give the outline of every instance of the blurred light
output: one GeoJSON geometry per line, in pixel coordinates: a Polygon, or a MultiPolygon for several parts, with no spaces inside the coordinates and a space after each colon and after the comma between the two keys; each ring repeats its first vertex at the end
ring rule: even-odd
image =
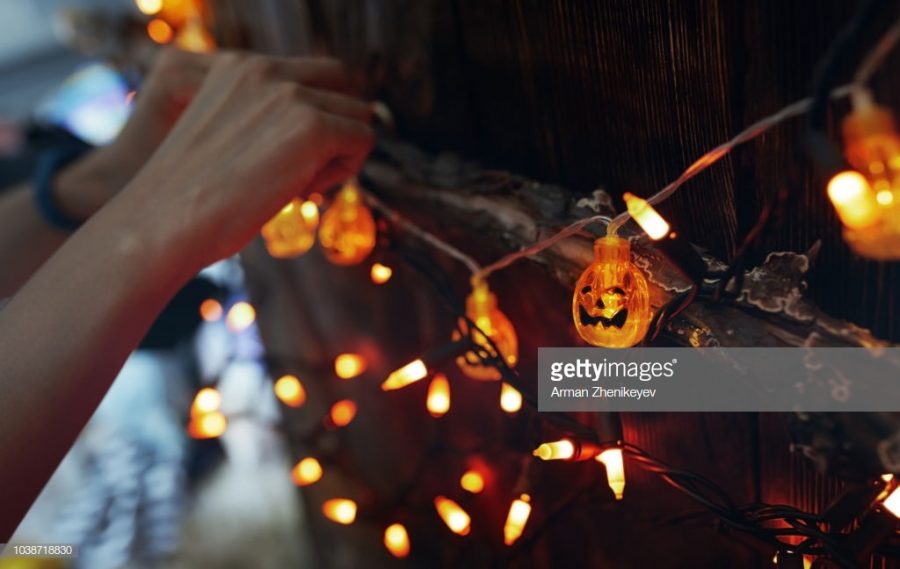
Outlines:
{"type": "Polygon", "coordinates": [[[234,304],[229,310],[227,316],[227,322],[228,328],[234,332],[240,332],[250,327],[255,321],[256,314],[253,306],[247,302],[241,301],[234,304]]]}
{"type": "Polygon", "coordinates": [[[398,558],[406,558],[410,551],[410,543],[406,527],[399,523],[394,523],[386,528],[384,535],[384,542],[385,546],[391,554],[398,558]]]}
{"type": "Polygon", "coordinates": [[[218,391],[214,388],[210,387],[206,387],[199,390],[196,394],[191,407],[191,416],[194,417],[213,412],[219,410],[221,403],[221,397],[218,391]]]}
{"type": "Polygon", "coordinates": [[[447,378],[444,374],[437,374],[432,380],[429,386],[427,394],[426,403],[427,409],[432,416],[436,418],[441,417],[449,411],[451,403],[449,382],[447,378]]]}
{"type": "Polygon", "coordinates": [[[357,505],[353,500],[340,498],[334,498],[326,501],[323,505],[322,511],[327,518],[337,523],[347,525],[352,524],[355,520],[357,512],[357,505]]]}
{"type": "Polygon", "coordinates": [[[157,13],[161,10],[163,2],[162,0],[135,0],[136,6],[140,12],[146,15],[153,15],[157,13]]]}
{"type": "Polygon", "coordinates": [[[623,452],[621,448],[611,448],[602,452],[595,458],[598,462],[602,462],[605,466],[608,484],[615,496],[616,500],[622,500],[626,483],[623,459],[623,452]]]}
{"type": "Polygon", "coordinates": [[[455,533],[462,536],[469,535],[471,528],[471,518],[457,503],[443,496],[437,496],[434,501],[438,514],[450,530],[455,533]]]}
{"type": "Polygon", "coordinates": [[[881,476],[881,479],[885,482],[891,482],[895,476],[891,473],[886,473],[881,476]]]}
{"type": "Polygon", "coordinates": [[[351,379],[363,373],[367,367],[367,363],[364,357],[358,354],[352,353],[345,353],[337,356],[334,363],[335,372],[338,377],[342,379],[351,379]]]}
{"type": "Polygon", "coordinates": [[[652,240],[659,240],[667,235],[670,229],[669,225],[665,220],[652,206],[649,202],[626,191],[623,196],[628,212],[652,240]]]}
{"type": "Polygon", "coordinates": [[[172,27],[166,22],[158,18],[155,18],[147,24],[147,32],[150,39],[159,44],[164,45],[169,43],[172,41],[174,34],[172,27]]]}
{"type": "Polygon", "coordinates": [[[827,188],[827,193],[841,220],[845,226],[854,229],[859,229],[873,224],[878,218],[878,213],[868,180],[859,172],[852,170],[846,170],[835,175],[829,182],[827,188]]]}
{"type": "Polygon", "coordinates": [[[332,407],[330,413],[330,417],[333,424],[338,427],[342,427],[348,425],[355,418],[357,411],[357,405],[351,400],[347,399],[336,402],[332,407]]]}
{"type": "Polygon", "coordinates": [[[273,387],[275,395],[281,402],[290,407],[299,407],[305,403],[306,397],[305,389],[299,379],[295,376],[287,374],[281,377],[275,382],[273,387]]]}
{"type": "Polygon", "coordinates": [[[501,387],[500,404],[501,409],[507,413],[513,414],[519,411],[522,405],[522,394],[512,386],[505,382],[503,382],[501,387]]]}
{"type": "Polygon", "coordinates": [[[575,453],[575,448],[574,443],[567,439],[562,439],[558,441],[541,444],[532,454],[544,460],[566,460],[572,458],[575,453]]]}
{"type": "Polygon", "coordinates": [[[477,471],[469,470],[463,474],[460,480],[460,484],[463,489],[471,493],[476,494],[480,493],[483,491],[485,484],[483,477],[477,471]]]}
{"type": "Polygon", "coordinates": [[[197,416],[191,419],[188,429],[190,436],[196,439],[209,439],[219,437],[226,431],[227,425],[227,421],[222,413],[216,411],[197,416]]]}
{"type": "Polygon", "coordinates": [[[203,301],[200,306],[200,314],[203,320],[209,322],[214,322],[220,320],[224,313],[222,305],[216,300],[211,298],[203,301]]]}
{"type": "Polygon", "coordinates": [[[509,546],[516,542],[522,534],[531,512],[530,497],[528,494],[521,494],[519,498],[513,501],[510,507],[504,527],[504,541],[505,545],[509,546]]]}
{"type": "Polygon", "coordinates": [[[320,480],[323,474],[323,470],[318,460],[312,457],[308,457],[301,460],[297,463],[292,471],[292,479],[297,486],[307,486],[320,480]]]}
{"type": "Polygon", "coordinates": [[[397,370],[391,373],[382,385],[382,390],[387,391],[399,389],[426,377],[428,373],[427,368],[423,360],[418,359],[409,363],[397,370]]]}
{"type": "Polygon", "coordinates": [[[893,490],[883,502],[884,507],[889,511],[896,517],[900,518],[900,486],[899,486],[893,490]]]}
{"type": "Polygon", "coordinates": [[[386,283],[391,278],[393,271],[390,267],[377,262],[372,265],[370,273],[371,279],[373,283],[378,285],[386,283]]]}

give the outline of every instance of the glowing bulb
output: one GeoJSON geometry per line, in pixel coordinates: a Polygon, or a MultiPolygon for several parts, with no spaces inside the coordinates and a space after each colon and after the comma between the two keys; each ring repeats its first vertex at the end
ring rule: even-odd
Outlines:
{"type": "Polygon", "coordinates": [[[900,519],[900,486],[898,486],[884,499],[882,503],[884,507],[896,517],[900,519]]]}
{"type": "Polygon", "coordinates": [[[357,405],[351,400],[347,399],[336,402],[332,407],[330,413],[330,417],[333,424],[338,427],[343,427],[349,424],[355,418],[357,411],[357,405]]]}
{"type": "Polygon", "coordinates": [[[337,356],[334,363],[335,372],[338,377],[342,379],[351,379],[363,373],[367,367],[367,363],[364,357],[358,354],[352,353],[345,353],[337,356]]]}
{"type": "Polygon", "coordinates": [[[323,514],[329,519],[337,523],[345,525],[352,524],[355,520],[357,512],[357,505],[353,500],[341,498],[334,498],[326,501],[323,505],[323,514]]]}
{"type": "Polygon", "coordinates": [[[406,527],[399,523],[394,523],[386,528],[384,534],[384,545],[392,555],[398,558],[406,558],[410,552],[410,542],[406,527]]]}
{"type": "Polygon", "coordinates": [[[658,240],[664,237],[669,233],[670,227],[663,217],[655,210],[649,202],[641,198],[630,193],[626,192],[623,196],[628,211],[631,216],[636,222],[648,235],[653,240],[658,240]]]}
{"type": "Polygon", "coordinates": [[[393,271],[390,267],[379,263],[374,263],[371,268],[370,275],[372,282],[378,285],[386,283],[392,277],[393,271]]]}
{"type": "Polygon", "coordinates": [[[249,303],[241,301],[234,304],[229,310],[227,314],[226,320],[228,328],[234,332],[240,332],[245,330],[251,326],[255,321],[256,313],[254,307],[249,303]]]}
{"type": "Polygon", "coordinates": [[[136,0],[135,2],[137,7],[140,12],[146,15],[153,15],[157,13],[161,10],[163,4],[162,0],[136,0]]]}
{"type": "Polygon", "coordinates": [[[641,272],[631,262],[629,241],[610,235],[594,241],[594,261],[582,274],[577,281],[572,302],[573,317],[577,331],[583,339],[592,345],[613,348],[632,346],[641,341],[646,334],[652,317],[647,284],[641,272]]]}
{"type": "Polygon", "coordinates": [[[384,391],[396,390],[421,380],[428,375],[428,370],[423,360],[417,359],[391,373],[381,386],[384,391]]]}
{"type": "Polygon", "coordinates": [[[501,387],[500,404],[501,409],[507,413],[513,414],[519,411],[522,405],[522,394],[512,386],[505,382],[503,382],[501,387]]]}
{"type": "Polygon", "coordinates": [[[315,244],[316,230],[319,224],[319,216],[318,207],[311,201],[302,202],[295,197],[262,227],[261,233],[265,241],[267,250],[272,257],[279,258],[290,258],[299,256],[307,252],[315,244]]]}
{"type": "Polygon", "coordinates": [[[301,460],[297,463],[292,471],[292,479],[295,484],[299,486],[308,486],[320,480],[323,474],[323,470],[318,460],[312,457],[308,457],[301,460]]]}
{"type": "Polygon", "coordinates": [[[435,507],[438,514],[450,530],[455,533],[462,536],[469,535],[471,528],[471,520],[469,515],[454,501],[443,496],[437,496],[434,501],[435,507]]]}
{"type": "Polygon", "coordinates": [[[220,320],[224,314],[222,305],[216,299],[206,299],[201,304],[199,310],[201,316],[204,321],[213,322],[220,320]]]}
{"type": "Polygon", "coordinates": [[[892,481],[894,477],[895,476],[891,473],[888,473],[881,475],[881,479],[885,482],[888,483],[892,481]]]}
{"type": "Polygon", "coordinates": [[[207,439],[216,438],[222,435],[225,431],[227,427],[227,421],[222,413],[218,411],[213,412],[200,415],[192,418],[189,424],[188,429],[190,436],[196,439],[207,439]]]}
{"type": "Polygon", "coordinates": [[[528,494],[522,494],[519,498],[513,501],[510,507],[504,527],[504,541],[505,545],[510,546],[517,541],[522,534],[531,512],[530,497],[528,494]]]}
{"type": "Polygon", "coordinates": [[[306,400],[306,392],[300,380],[295,376],[287,374],[281,377],[274,383],[273,388],[275,394],[278,399],[287,406],[296,408],[302,406],[306,400]]]}
{"type": "Polygon", "coordinates": [[[185,24],[176,35],[175,42],[178,47],[186,51],[198,53],[207,53],[211,52],[215,49],[216,45],[215,41],[203,24],[199,15],[193,15],[187,19],[185,24]]]}
{"type": "Polygon", "coordinates": [[[147,23],[147,33],[151,40],[162,45],[170,43],[174,34],[172,27],[166,22],[158,18],[155,18],[147,23]]]}
{"type": "Polygon", "coordinates": [[[573,442],[568,439],[562,439],[558,441],[541,444],[533,453],[533,455],[540,458],[545,461],[550,460],[567,460],[574,457],[576,448],[573,442]]]}
{"type": "Polygon", "coordinates": [[[625,486],[625,478],[623,458],[623,451],[619,448],[613,448],[605,450],[596,457],[597,462],[602,462],[605,466],[608,485],[615,495],[616,500],[622,500],[625,486]]]}
{"type": "Polygon", "coordinates": [[[856,171],[848,170],[836,174],[828,183],[828,195],[843,224],[847,227],[853,229],[859,229],[868,226],[877,221],[877,212],[876,205],[869,183],[863,175],[856,171]]]}
{"type": "Polygon", "coordinates": [[[210,387],[206,387],[199,390],[196,394],[192,404],[190,413],[192,417],[200,416],[206,414],[219,410],[221,403],[221,397],[218,391],[214,388],[210,387]]]}
{"type": "Polygon", "coordinates": [[[323,216],[319,232],[319,241],[328,260],[337,265],[353,265],[362,262],[374,249],[376,238],[375,222],[369,209],[365,204],[354,179],[345,184],[336,196],[334,202],[323,216]]]}
{"type": "MultiPolygon", "coordinates": [[[[473,339],[478,346],[490,353],[494,352],[484,335],[490,339],[496,347],[508,367],[515,367],[518,360],[518,342],[516,333],[511,322],[497,307],[496,296],[489,290],[486,281],[479,279],[472,279],[472,291],[466,301],[466,314],[483,334],[474,330],[473,339]]],[[[502,374],[494,366],[484,365],[476,353],[471,351],[457,358],[457,363],[463,373],[468,377],[479,380],[499,380],[502,374]]],[[[454,331],[453,339],[458,341],[460,334],[454,331]]]]}
{"type": "Polygon", "coordinates": [[[463,474],[460,480],[460,486],[465,490],[473,494],[477,494],[483,491],[485,484],[484,479],[481,474],[474,470],[469,470],[463,474]]]}
{"type": "Polygon", "coordinates": [[[426,408],[433,417],[438,418],[444,415],[449,411],[451,403],[449,382],[446,376],[442,374],[437,374],[432,380],[429,386],[426,399],[426,408]]]}

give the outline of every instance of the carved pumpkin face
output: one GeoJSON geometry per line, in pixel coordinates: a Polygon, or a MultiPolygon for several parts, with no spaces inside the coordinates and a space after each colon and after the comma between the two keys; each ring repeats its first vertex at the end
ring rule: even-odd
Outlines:
{"type": "MultiPolygon", "coordinates": [[[[514,327],[507,317],[498,309],[495,295],[489,291],[483,281],[473,283],[473,290],[466,301],[466,316],[473,321],[479,330],[483,331],[498,349],[506,365],[511,368],[517,364],[518,356],[518,341],[514,327]]],[[[495,367],[483,365],[477,354],[471,351],[457,357],[457,364],[465,375],[476,380],[493,381],[501,379],[501,374],[495,367]]],[[[477,330],[472,333],[475,343],[491,354],[493,349],[484,337],[477,330]]],[[[457,340],[461,335],[455,331],[452,339],[457,340]]]]}
{"type": "Polygon", "coordinates": [[[265,241],[266,247],[271,256],[277,258],[290,258],[299,256],[307,252],[315,242],[316,230],[319,223],[319,216],[318,207],[312,202],[302,202],[295,198],[262,227],[261,233],[265,241]]]}
{"type": "Polygon", "coordinates": [[[353,182],[348,182],[336,196],[334,202],[323,216],[319,232],[319,241],[328,260],[337,265],[353,265],[362,262],[374,248],[376,240],[376,227],[371,212],[363,202],[362,197],[353,182]]]}
{"type": "Polygon", "coordinates": [[[597,240],[595,244],[595,260],[582,274],[577,282],[573,299],[573,318],[579,335],[591,345],[606,347],[630,347],[641,341],[647,332],[651,317],[647,284],[642,274],[630,261],[630,247],[627,240],[608,236],[597,240]]]}

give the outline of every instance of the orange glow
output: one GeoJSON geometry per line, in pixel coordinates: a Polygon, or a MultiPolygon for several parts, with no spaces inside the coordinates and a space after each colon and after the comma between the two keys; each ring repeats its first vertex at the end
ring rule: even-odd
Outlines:
{"type": "Polygon", "coordinates": [[[357,411],[357,405],[351,400],[347,399],[336,402],[332,407],[330,413],[330,417],[333,424],[338,427],[343,427],[352,422],[356,415],[357,411]]]}
{"type": "Polygon", "coordinates": [[[625,485],[626,484],[623,459],[623,451],[619,448],[612,448],[604,451],[594,458],[605,465],[608,484],[615,496],[616,500],[621,500],[623,497],[625,485]]]}
{"type": "Polygon", "coordinates": [[[147,32],[150,39],[159,44],[164,45],[171,42],[174,34],[172,27],[168,23],[160,19],[156,18],[147,23],[147,32]]]}
{"type": "Polygon", "coordinates": [[[256,313],[254,307],[247,302],[242,301],[234,304],[229,310],[226,319],[227,325],[230,330],[234,332],[240,332],[250,327],[255,321],[256,313]]]}
{"type": "Polygon", "coordinates": [[[193,418],[219,410],[221,403],[221,397],[219,393],[215,388],[210,387],[206,387],[199,390],[196,394],[192,404],[190,413],[193,418]]]}
{"type": "Polygon", "coordinates": [[[428,372],[426,365],[420,358],[409,363],[397,370],[391,373],[387,379],[382,384],[382,390],[387,391],[399,389],[415,382],[419,381],[427,376],[428,372]]]}
{"type": "Polygon", "coordinates": [[[201,316],[204,321],[211,322],[217,321],[221,319],[224,313],[222,305],[216,300],[211,298],[205,300],[201,303],[199,311],[201,316]]]}
{"type": "Polygon", "coordinates": [[[443,496],[437,496],[434,501],[436,510],[438,514],[450,530],[455,533],[462,536],[469,535],[471,528],[471,518],[457,503],[443,496]]]}
{"type": "Polygon", "coordinates": [[[300,407],[306,402],[306,392],[300,380],[295,376],[288,374],[281,377],[274,383],[273,388],[275,395],[281,402],[290,407],[300,407]]]}
{"type": "Polygon", "coordinates": [[[299,486],[308,486],[320,480],[323,474],[323,470],[318,460],[312,457],[308,457],[299,461],[292,470],[292,479],[295,484],[299,486]]]}
{"type": "Polygon", "coordinates": [[[573,442],[567,439],[562,439],[558,441],[541,444],[533,453],[533,455],[540,458],[545,461],[550,460],[567,460],[573,457],[575,453],[575,446],[573,442]]]}
{"type": "Polygon", "coordinates": [[[484,479],[481,474],[473,470],[469,470],[463,474],[460,480],[460,486],[465,490],[473,494],[478,494],[482,492],[485,486],[484,479]]]}
{"type": "Polygon", "coordinates": [[[530,497],[528,494],[521,494],[519,498],[513,501],[510,507],[504,527],[504,541],[505,545],[509,546],[516,542],[522,534],[531,512],[530,497]]]}
{"type": "Polygon", "coordinates": [[[433,417],[438,418],[444,415],[449,411],[451,403],[449,382],[446,376],[442,374],[437,374],[432,380],[429,386],[427,394],[426,405],[429,412],[433,417]]]}
{"type": "Polygon", "coordinates": [[[372,265],[370,273],[371,279],[373,283],[378,285],[386,283],[392,277],[393,271],[390,267],[377,262],[372,265]]]}
{"type": "Polygon", "coordinates": [[[521,408],[523,399],[521,393],[512,386],[505,382],[503,382],[501,387],[500,404],[501,409],[507,413],[512,414],[518,412],[521,408]]]}
{"type": "Polygon", "coordinates": [[[140,12],[146,15],[153,15],[157,13],[161,10],[163,4],[162,0],[135,0],[136,6],[140,12]]]}
{"type": "MultiPolygon", "coordinates": [[[[514,327],[505,314],[498,309],[496,296],[490,292],[486,282],[480,279],[472,279],[472,291],[466,301],[466,314],[483,334],[475,332],[472,339],[487,351],[494,352],[484,335],[494,344],[507,365],[512,369],[518,362],[518,340],[514,327]]],[[[479,380],[497,380],[501,378],[501,372],[492,366],[485,366],[474,352],[469,352],[457,358],[457,364],[466,376],[479,380]]],[[[454,331],[453,340],[459,339],[459,333],[454,331]]]]}
{"type": "Polygon", "coordinates": [[[636,222],[648,235],[653,240],[658,240],[664,237],[668,234],[670,227],[663,217],[655,210],[649,202],[641,198],[630,193],[626,192],[623,196],[628,212],[636,222]]]}
{"type": "Polygon", "coordinates": [[[853,229],[858,229],[866,227],[877,221],[878,215],[877,208],[871,187],[863,175],[856,171],[848,170],[837,174],[829,181],[827,189],[828,195],[843,224],[847,227],[853,229]]]}
{"type": "Polygon", "coordinates": [[[188,18],[185,25],[180,29],[175,38],[175,42],[178,47],[186,51],[198,53],[208,53],[213,51],[216,46],[215,40],[205,28],[199,15],[195,15],[188,18]]]}
{"type": "Polygon", "coordinates": [[[337,265],[354,265],[363,261],[374,248],[376,240],[376,226],[369,208],[365,205],[355,180],[349,180],[337,194],[333,203],[323,215],[319,233],[319,241],[328,260],[337,265]]]}
{"type": "Polygon", "coordinates": [[[398,523],[394,523],[386,528],[384,535],[384,542],[385,546],[391,554],[398,558],[403,558],[407,557],[410,551],[410,543],[407,531],[404,525],[398,523]]]}
{"type": "Polygon", "coordinates": [[[327,518],[337,523],[347,525],[352,524],[355,520],[357,512],[357,505],[353,500],[341,498],[334,498],[326,501],[323,505],[322,511],[327,518]]]}
{"type": "Polygon", "coordinates": [[[222,413],[216,411],[197,416],[192,418],[189,424],[188,429],[190,436],[196,439],[208,439],[220,437],[226,431],[227,425],[227,421],[222,413]]]}
{"type": "Polygon", "coordinates": [[[363,356],[353,353],[345,353],[337,356],[334,363],[335,372],[338,377],[342,379],[350,379],[358,376],[366,370],[367,366],[367,361],[363,356]]]}
{"type": "Polygon", "coordinates": [[[892,513],[896,517],[900,518],[900,486],[896,487],[882,503],[886,509],[892,513]]]}
{"type": "Polygon", "coordinates": [[[291,258],[299,256],[310,250],[315,242],[319,218],[318,207],[311,201],[301,202],[295,197],[262,227],[261,232],[265,242],[267,250],[272,257],[279,258],[291,258]]]}

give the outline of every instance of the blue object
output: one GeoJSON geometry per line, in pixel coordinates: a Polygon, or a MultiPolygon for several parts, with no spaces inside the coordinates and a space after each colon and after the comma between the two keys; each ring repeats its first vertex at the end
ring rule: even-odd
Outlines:
{"type": "Polygon", "coordinates": [[[69,164],[83,155],[91,147],[78,145],[55,148],[45,152],[38,158],[34,179],[35,196],[37,208],[43,218],[54,227],[67,232],[72,232],[78,229],[84,221],[71,218],[59,209],[53,195],[53,184],[58,172],[69,164]]]}

